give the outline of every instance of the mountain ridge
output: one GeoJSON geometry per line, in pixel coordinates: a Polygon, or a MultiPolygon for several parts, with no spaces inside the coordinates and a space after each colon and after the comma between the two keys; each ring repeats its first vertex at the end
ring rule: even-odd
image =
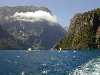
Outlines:
{"type": "Polygon", "coordinates": [[[20,45],[22,48],[18,47],[15,48],[18,49],[27,49],[29,48],[34,49],[38,49],[43,50],[43,49],[47,50],[52,48],[52,47],[57,41],[63,37],[66,32],[56,21],[52,21],[52,22],[47,18],[49,18],[53,20],[55,20],[54,16],[48,8],[44,7],[40,8],[42,7],[37,8],[39,7],[22,6],[18,6],[16,7],[4,7],[0,8],[0,26],[4,29],[2,30],[8,31],[6,32],[10,34],[9,35],[13,36],[14,39],[19,40],[22,44],[22,46],[20,45]],[[31,12],[33,17],[33,20],[32,22],[23,20],[24,18],[21,19],[21,20],[14,18],[10,17],[13,16],[17,11],[18,13],[18,18],[22,15],[26,16],[25,18],[30,15],[25,12],[31,12]],[[36,12],[34,11],[37,11],[40,10],[42,11],[36,12]],[[39,12],[40,12],[41,15],[38,15],[39,12]],[[36,21],[33,21],[35,20],[36,18],[36,21]],[[22,12],[24,13],[21,13],[22,12]],[[35,16],[36,15],[38,16],[35,16]]]}

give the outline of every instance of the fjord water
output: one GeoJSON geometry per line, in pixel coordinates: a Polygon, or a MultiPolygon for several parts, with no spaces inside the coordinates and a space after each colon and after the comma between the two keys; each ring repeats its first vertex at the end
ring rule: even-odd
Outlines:
{"type": "MultiPolygon", "coordinates": [[[[46,51],[48,50],[34,50],[30,51],[24,50],[1,50],[0,53],[0,75],[78,75],[74,73],[77,71],[75,70],[77,69],[82,65],[96,58],[100,57],[100,51],[98,50],[85,50],[81,51],[77,50],[79,51],[72,50],[60,51],[52,50],[46,51]]],[[[99,60],[99,64],[100,66],[100,62],[99,60]]],[[[93,68],[92,66],[91,69],[93,68]]],[[[94,75],[96,75],[95,73],[94,75]]]]}

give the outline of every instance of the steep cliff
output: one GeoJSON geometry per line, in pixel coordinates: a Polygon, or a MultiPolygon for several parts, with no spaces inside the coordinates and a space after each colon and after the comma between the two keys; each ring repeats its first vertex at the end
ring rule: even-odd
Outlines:
{"type": "Polygon", "coordinates": [[[98,9],[94,9],[94,10],[83,13],[79,13],[74,16],[71,20],[71,22],[68,30],[68,34],[64,39],[60,40],[60,42],[54,47],[57,49],[61,48],[64,49],[78,49],[93,48],[100,48],[100,8],[96,8],[98,9]]]}

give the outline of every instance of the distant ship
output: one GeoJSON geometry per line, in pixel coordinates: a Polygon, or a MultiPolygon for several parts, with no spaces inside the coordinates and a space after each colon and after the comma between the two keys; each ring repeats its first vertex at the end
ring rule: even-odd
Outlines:
{"type": "Polygon", "coordinates": [[[30,48],[28,48],[28,51],[32,51],[32,49],[30,48]]]}

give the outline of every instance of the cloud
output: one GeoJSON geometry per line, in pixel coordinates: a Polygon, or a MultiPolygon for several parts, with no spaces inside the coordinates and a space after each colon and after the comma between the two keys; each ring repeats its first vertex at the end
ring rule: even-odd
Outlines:
{"type": "Polygon", "coordinates": [[[55,15],[52,15],[48,12],[40,10],[33,12],[17,12],[13,15],[13,19],[14,18],[18,20],[28,21],[33,22],[44,20],[46,20],[50,22],[57,22],[57,19],[55,15]]]}

